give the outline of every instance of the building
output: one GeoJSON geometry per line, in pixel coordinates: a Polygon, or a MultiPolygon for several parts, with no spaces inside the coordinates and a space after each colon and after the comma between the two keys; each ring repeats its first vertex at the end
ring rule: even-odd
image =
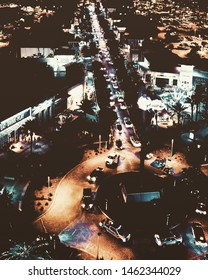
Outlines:
{"type": "MultiPolygon", "coordinates": [[[[2,70],[0,72],[0,82],[1,86],[0,90],[2,99],[0,106],[0,149],[11,143],[21,141],[24,136],[23,125],[30,120],[35,120],[40,124],[45,124],[59,113],[67,108],[67,91],[74,99],[73,103],[77,100],[72,92],[82,96],[78,103],[80,103],[83,96],[83,90],[84,86],[82,82],[81,84],[82,74],[78,84],[76,76],[73,81],[73,75],[67,77],[69,81],[61,77],[56,77],[54,69],[51,65],[51,61],[50,58],[36,59],[30,59],[24,58],[10,61],[1,61],[2,70]]],[[[66,68],[64,63],[71,62],[70,57],[58,56],[65,77],[66,75],[66,68]]]]}

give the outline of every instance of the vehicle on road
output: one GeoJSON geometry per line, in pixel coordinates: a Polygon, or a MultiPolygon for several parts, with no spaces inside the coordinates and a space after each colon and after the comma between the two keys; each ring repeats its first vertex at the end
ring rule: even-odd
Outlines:
{"type": "Polygon", "coordinates": [[[120,155],[117,153],[113,153],[109,155],[108,156],[106,160],[106,166],[109,167],[114,167],[118,166],[120,155]]]}
{"type": "Polygon", "coordinates": [[[192,223],[191,226],[192,232],[195,242],[196,245],[199,246],[206,247],[207,245],[207,244],[204,233],[203,229],[200,223],[192,223]]]}
{"type": "Polygon", "coordinates": [[[117,139],[115,143],[116,143],[116,147],[117,149],[122,150],[123,149],[123,145],[121,140],[119,139],[117,139]]]}
{"type": "Polygon", "coordinates": [[[124,98],[120,96],[119,96],[117,100],[117,101],[121,103],[122,102],[124,102],[124,98]]]}
{"type": "Polygon", "coordinates": [[[100,177],[103,175],[104,169],[100,167],[97,167],[97,168],[93,170],[90,174],[90,175],[87,176],[87,181],[90,183],[97,183],[95,182],[99,181],[100,177]]]}
{"type": "Polygon", "coordinates": [[[104,230],[116,238],[120,240],[125,243],[129,241],[131,237],[131,234],[126,231],[123,227],[122,225],[116,225],[112,220],[107,218],[107,219],[102,220],[99,224],[104,230]]]}
{"type": "Polygon", "coordinates": [[[130,139],[131,144],[135,147],[140,148],[141,146],[141,141],[140,143],[139,139],[134,136],[130,136],[129,141],[130,139]]]}
{"type": "Polygon", "coordinates": [[[86,188],[84,189],[83,190],[83,195],[81,203],[81,207],[86,210],[88,211],[92,210],[94,202],[93,204],[93,197],[91,188],[86,188]]]}
{"type": "Polygon", "coordinates": [[[202,215],[206,215],[207,213],[207,207],[205,203],[203,202],[198,202],[196,206],[195,212],[198,214],[202,215]]]}
{"type": "Polygon", "coordinates": [[[181,234],[179,232],[175,232],[168,230],[161,233],[158,233],[154,235],[155,241],[157,245],[163,247],[173,245],[178,245],[182,244],[183,240],[181,234]]]}
{"type": "Polygon", "coordinates": [[[123,121],[124,120],[125,127],[128,128],[132,128],[133,127],[133,123],[131,121],[128,117],[124,117],[123,121]]]}
{"type": "Polygon", "coordinates": [[[117,124],[116,122],[116,129],[120,134],[122,131],[122,127],[119,121],[117,124]]]}
{"type": "Polygon", "coordinates": [[[120,109],[122,110],[126,110],[127,108],[126,104],[123,102],[121,103],[120,104],[120,109]]]}

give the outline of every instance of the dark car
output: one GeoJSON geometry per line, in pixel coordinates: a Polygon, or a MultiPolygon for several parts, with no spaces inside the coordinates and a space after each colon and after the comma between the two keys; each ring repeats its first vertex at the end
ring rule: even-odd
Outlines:
{"type": "Polygon", "coordinates": [[[89,183],[94,183],[98,182],[101,177],[102,177],[104,170],[103,168],[99,167],[98,167],[92,171],[91,174],[87,176],[87,179],[89,183]]]}
{"type": "Polygon", "coordinates": [[[117,139],[116,142],[116,148],[120,150],[124,149],[123,148],[123,145],[121,140],[119,139],[117,139]]]}
{"type": "Polygon", "coordinates": [[[138,138],[134,136],[130,136],[129,141],[130,139],[131,144],[135,147],[141,148],[139,147],[141,147],[141,143],[139,139],[140,138],[138,138]]]}
{"type": "Polygon", "coordinates": [[[91,188],[86,188],[84,189],[83,190],[83,195],[81,203],[81,207],[86,210],[88,210],[86,211],[92,210],[94,202],[93,201],[93,197],[91,188]]]}
{"type": "Polygon", "coordinates": [[[122,131],[122,127],[120,123],[116,123],[116,128],[119,133],[123,132],[122,131]]]}
{"type": "Polygon", "coordinates": [[[200,223],[192,223],[192,232],[195,242],[196,245],[199,246],[206,247],[207,245],[207,244],[204,233],[203,229],[200,223]]]}

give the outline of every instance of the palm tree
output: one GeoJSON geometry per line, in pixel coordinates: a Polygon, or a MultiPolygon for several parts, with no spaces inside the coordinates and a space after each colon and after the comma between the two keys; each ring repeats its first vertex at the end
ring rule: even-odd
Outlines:
{"type": "Polygon", "coordinates": [[[5,189],[3,189],[3,191],[0,196],[0,214],[1,222],[5,225],[1,227],[1,231],[8,231],[8,233],[12,231],[13,226],[14,210],[12,203],[12,193],[5,189]]]}
{"type": "Polygon", "coordinates": [[[175,112],[173,113],[177,114],[178,124],[179,126],[181,122],[181,116],[182,118],[183,112],[188,108],[186,107],[181,103],[178,101],[176,103],[171,106],[168,106],[175,112]]]}
{"type": "Polygon", "coordinates": [[[192,97],[196,106],[196,111],[195,120],[197,123],[198,117],[198,115],[200,111],[200,103],[202,99],[201,95],[200,95],[196,93],[192,96],[192,97]]]}
{"type": "Polygon", "coordinates": [[[14,243],[14,245],[0,255],[0,259],[5,260],[52,260],[52,257],[50,251],[48,251],[48,244],[47,242],[39,243],[33,242],[29,244],[25,243],[27,242],[23,242],[21,243],[14,243]]]}
{"type": "Polygon", "coordinates": [[[32,151],[33,143],[33,135],[35,131],[36,133],[38,128],[36,120],[31,120],[27,121],[24,125],[23,128],[27,134],[28,132],[30,136],[30,143],[31,155],[33,151],[33,149],[32,151]]]}
{"type": "Polygon", "coordinates": [[[188,103],[191,105],[191,120],[193,121],[194,106],[195,104],[194,95],[192,95],[192,96],[187,98],[186,101],[188,103]]]}
{"type": "Polygon", "coordinates": [[[208,123],[208,95],[206,94],[203,98],[203,106],[204,104],[203,109],[201,113],[202,119],[206,122],[204,123],[208,123]]]}
{"type": "Polygon", "coordinates": [[[193,96],[194,101],[196,106],[196,112],[195,121],[197,122],[199,111],[200,113],[200,104],[202,100],[202,96],[204,89],[202,85],[197,85],[199,86],[196,86],[194,95],[193,96]]]}
{"type": "Polygon", "coordinates": [[[94,102],[90,101],[92,100],[90,100],[86,99],[82,100],[80,107],[80,109],[84,111],[86,117],[87,114],[91,115],[95,115],[95,113],[93,109],[94,104],[95,106],[94,102]]]}

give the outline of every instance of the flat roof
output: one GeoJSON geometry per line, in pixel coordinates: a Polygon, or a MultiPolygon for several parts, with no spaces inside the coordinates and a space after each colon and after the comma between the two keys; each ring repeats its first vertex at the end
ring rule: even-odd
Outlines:
{"type": "Polygon", "coordinates": [[[45,99],[54,95],[54,91],[56,88],[56,82],[53,76],[53,73],[50,69],[45,62],[39,62],[33,59],[7,59],[6,60],[2,59],[0,61],[1,66],[0,71],[0,93],[1,97],[0,108],[0,122],[7,118],[29,107],[37,104],[45,99]]]}

